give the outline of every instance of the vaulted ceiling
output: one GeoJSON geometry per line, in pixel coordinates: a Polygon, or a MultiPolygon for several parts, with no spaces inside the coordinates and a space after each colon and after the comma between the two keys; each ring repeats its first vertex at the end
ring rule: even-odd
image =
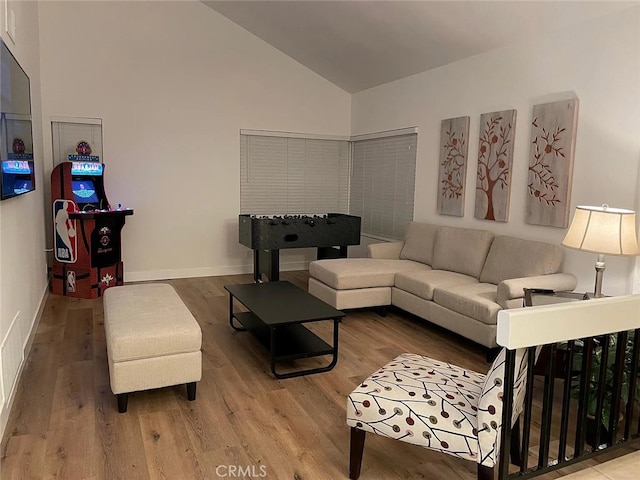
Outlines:
{"type": "Polygon", "coordinates": [[[538,37],[636,5],[639,1],[418,1],[278,1],[264,0],[260,1],[207,1],[203,3],[343,89],[352,93],[435,68],[519,41],[534,41],[538,37]]]}

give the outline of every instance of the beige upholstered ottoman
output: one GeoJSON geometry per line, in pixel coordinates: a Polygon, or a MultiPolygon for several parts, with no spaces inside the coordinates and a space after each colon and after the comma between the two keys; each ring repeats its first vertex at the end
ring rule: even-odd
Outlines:
{"type": "Polygon", "coordinates": [[[119,413],[124,413],[127,409],[128,393],[181,384],[187,384],[187,396],[189,400],[196,400],[196,382],[202,378],[202,360],[201,353],[202,333],[199,325],[172,286],[167,284],[142,284],[113,287],[104,292],[104,318],[111,390],[117,397],[119,413]]]}

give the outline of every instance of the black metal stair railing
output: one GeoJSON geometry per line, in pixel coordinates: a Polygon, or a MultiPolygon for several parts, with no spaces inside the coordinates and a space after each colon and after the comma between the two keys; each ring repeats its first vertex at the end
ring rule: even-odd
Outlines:
{"type": "MultiPolygon", "coordinates": [[[[527,352],[529,362],[523,411],[518,419],[523,431],[516,447],[512,444],[512,429],[502,428],[498,474],[499,480],[531,478],[590,458],[640,439],[640,328],[548,345],[544,345],[546,364],[535,364],[537,347],[528,347],[527,352]],[[520,466],[509,465],[509,448],[519,448],[520,466]]],[[[503,425],[510,425],[513,409],[513,380],[515,365],[515,350],[507,350],[503,402],[503,425]]]]}

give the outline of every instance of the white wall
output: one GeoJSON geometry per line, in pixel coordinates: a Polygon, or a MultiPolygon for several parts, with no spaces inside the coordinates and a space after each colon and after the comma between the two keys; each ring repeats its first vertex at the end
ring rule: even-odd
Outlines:
{"type": "Polygon", "coordinates": [[[16,29],[13,41],[5,31],[5,0],[0,0],[0,35],[30,78],[34,155],[36,174],[36,191],[0,202],[0,388],[0,434],[8,421],[9,403],[15,391],[18,375],[24,364],[25,352],[33,326],[47,292],[46,258],[44,250],[45,230],[43,164],[43,134],[41,125],[41,107],[38,26],[38,4],[34,2],[9,2],[15,15],[16,29]]]}
{"type": "MultiPolygon", "coordinates": [[[[576,205],[600,205],[606,202],[611,206],[633,209],[639,207],[640,112],[640,5],[630,9],[557,35],[541,37],[534,42],[511,46],[355,94],[352,103],[352,135],[415,126],[419,127],[416,178],[415,219],[449,225],[489,229],[498,234],[505,234],[558,243],[563,239],[566,229],[528,225],[524,221],[532,105],[577,96],[580,102],[571,205],[571,218],[576,205]],[[516,132],[509,223],[501,223],[474,219],[475,188],[480,114],[513,108],[517,110],[516,132]],[[464,218],[439,215],[436,209],[440,122],[444,119],[466,115],[471,118],[465,209],[464,218]]],[[[603,292],[608,295],[632,292],[634,258],[607,257],[603,292]]],[[[564,269],[579,276],[578,291],[593,291],[595,255],[566,249],[564,269]]]]}
{"type": "MultiPolygon", "coordinates": [[[[112,206],[118,203],[135,208],[122,232],[125,281],[252,272],[252,251],[238,244],[237,217],[239,210],[239,129],[255,129],[349,136],[350,126],[350,95],[273,48],[199,2],[46,2],[40,4],[40,24],[43,100],[43,128],[49,132],[51,117],[102,117],[106,191],[112,206]]],[[[307,250],[289,250],[282,256],[283,267],[304,266],[307,250]]],[[[46,144],[47,174],[52,170],[51,146],[46,144]]]]}

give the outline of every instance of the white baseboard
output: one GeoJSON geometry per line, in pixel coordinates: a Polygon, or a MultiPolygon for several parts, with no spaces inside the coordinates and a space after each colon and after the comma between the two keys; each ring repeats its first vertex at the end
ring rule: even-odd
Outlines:
{"type": "Polygon", "coordinates": [[[33,339],[44,309],[48,295],[49,284],[45,283],[38,309],[36,313],[31,320],[31,324],[29,327],[29,333],[22,343],[17,336],[19,332],[19,328],[13,329],[19,322],[16,321],[18,317],[15,318],[0,346],[0,351],[3,361],[5,357],[5,347],[8,355],[9,349],[13,349],[13,356],[19,356],[20,358],[18,365],[12,367],[11,377],[6,379],[11,385],[8,396],[5,395],[5,371],[4,361],[0,363],[2,367],[2,372],[0,372],[0,399],[2,399],[2,405],[0,411],[0,439],[4,438],[6,427],[15,396],[17,387],[32,345],[33,339]],[[15,348],[19,348],[22,351],[16,355],[15,348]]]}
{"type": "MultiPolygon", "coordinates": [[[[191,278],[213,276],[233,275],[253,273],[253,265],[237,265],[235,266],[208,267],[185,269],[127,272],[125,268],[124,279],[125,282],[132,282],[162,280],[182,278],[191,278]]],[[[308,269],[309,261],[298,261],[294,262],[286,262],[280,264],[280,271],[287,271],[304,270],[308,269]]]]}

